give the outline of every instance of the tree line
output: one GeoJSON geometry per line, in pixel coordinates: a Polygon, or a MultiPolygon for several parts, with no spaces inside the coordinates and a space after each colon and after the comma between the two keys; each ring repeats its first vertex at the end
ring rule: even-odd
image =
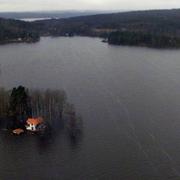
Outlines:
{"type": "Polygon", "coordinates": [[[180,37],[178,36],[171,35],[162,33],[153,33],[143,32],[125,31],[116,31],[118,32],[113,32],[109,34],[108,39],[108,43],[110,44],[121,45],[140,46],[144,46],[160,48],[173,48],[180,47],[180,37]]]}

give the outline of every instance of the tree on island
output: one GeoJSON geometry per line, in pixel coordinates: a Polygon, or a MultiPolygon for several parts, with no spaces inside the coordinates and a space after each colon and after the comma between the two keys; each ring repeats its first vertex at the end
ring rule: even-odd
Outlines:
{"type": "Polygon", "coordinates": [[[16,125],[23,124],[28,116],[31,116],[31,111],[30,100],[27,89],[24,88],[26,87],[20,86],[18,87],[13,89],[10,96],[9,107],[9,115],[14,118],[15,122],[16,125]]]}

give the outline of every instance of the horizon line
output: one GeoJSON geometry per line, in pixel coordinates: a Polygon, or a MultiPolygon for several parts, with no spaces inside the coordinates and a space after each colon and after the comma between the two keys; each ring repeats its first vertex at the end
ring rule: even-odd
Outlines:
{"type": "Polygon", "coordinates": [[[124,12],[139,11],[146,11],[161,10],[176,10],[180,9],[180,6],[179,8],[175,7],[177,8],[156,8],[158,9],[154,8],[140,9],[114,9],[110,10],[106,9],[102,10],[104,9],[97,9],[93,10],[89,9],[84,10],[80,9],[79,10],[75,9],[57,10],[31,10],[15,11],[0,11],[0,13],[41,13],[46,12],[46,13],[50,12],[48,13],[57,12],[124,12]]]}

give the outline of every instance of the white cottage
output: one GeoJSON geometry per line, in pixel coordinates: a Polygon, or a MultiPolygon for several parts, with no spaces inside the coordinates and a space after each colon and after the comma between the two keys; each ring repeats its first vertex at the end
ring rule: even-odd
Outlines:
{"type": "Polygon", "coordinates": [[[37,118],[28,118],[27,122],[25,123],[27,123],[26,128],[27,130],[32,131],[37,131],[37,126],[41,124],[43,122],[43,118],[39,117],[37,118]]]}

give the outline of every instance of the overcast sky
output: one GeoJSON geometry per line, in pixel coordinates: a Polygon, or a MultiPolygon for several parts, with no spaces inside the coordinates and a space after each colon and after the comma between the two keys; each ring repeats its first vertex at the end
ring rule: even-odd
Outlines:
{"type": "Polygon", "coordinates": [[[25,11],[46,10],[127,10],[148,9],[164,9],[164,8],[168,9],[173,8],[180,8],[180,0],[0,0],[0,11],[25,11]]]}

